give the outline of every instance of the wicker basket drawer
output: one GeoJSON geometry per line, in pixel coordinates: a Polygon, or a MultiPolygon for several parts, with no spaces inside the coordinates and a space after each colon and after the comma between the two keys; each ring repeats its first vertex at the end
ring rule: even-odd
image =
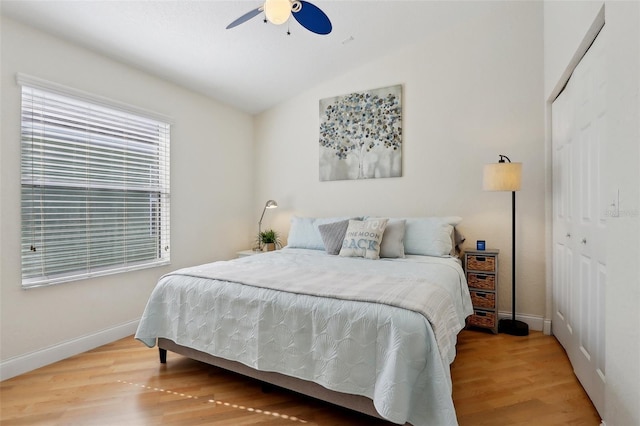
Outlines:
{"type": "Polygon", "coordinates": [[[495,290],[495,275],[481,274],[477,274],[471,272],[467,274],[467,281],[470,288],[482,289],[487,290],[495,290]]]}
{"type": "Polygon", "coordinates": [[[493,312],[489,312],[478,310],[474,310],[474,314],[468,318],[468,325],[470,326],[490,328],[495,328],[496,324],[496,314],[493,312]]]}
{"type": "Polygon", "coordinates": [[[495,271],[496,264],[496,260],[495,256],[491,256],[469,255],[467,258],[467,270],[484,271],[495,271]]]}
{"type": "Polygon", "coordinates": [[[495,293],[489,293],[478,291],[474,291],[470,291],[472,302],[474,308],[480,308],[495,309],[495,293]]]}

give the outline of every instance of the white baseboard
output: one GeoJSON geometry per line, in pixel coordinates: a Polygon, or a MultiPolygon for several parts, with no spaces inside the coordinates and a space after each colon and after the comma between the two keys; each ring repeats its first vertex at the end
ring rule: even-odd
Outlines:
{"type": "MultiPolygon", "coordinates": [[[[546,334],[550,334],[551,326],[550,321],[546,320],[542,316],[528,315],[516,314],[516,319],[520,321],[524,322],[528,324],[530,330],[538,331],[542,331],[546,334]],[[545,331],[548,329],[548,333],[545,331]]],[[[512,312],[501,311],[497,313],[499,319],[508,318],[512,318],[512,312]]]]}
{"type": "Polygon", "coordinates": [[[84,352],[134,334],[138,326],[139,320],[135,320],[103,330],[67,341],[46,348],[22,355],[0,362],[0,380],[5,380],[36,369],[84,352]]]}

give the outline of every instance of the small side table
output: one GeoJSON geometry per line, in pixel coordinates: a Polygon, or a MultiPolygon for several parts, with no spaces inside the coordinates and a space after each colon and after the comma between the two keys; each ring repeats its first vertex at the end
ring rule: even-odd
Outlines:
{"type": "Polygon", "coordinates": [[[238,258],[250,256],[263,253],[262,251],[258,251],[251,249],[247,250],[244,250],[237,252],[237,256],[238,258]]]}
{"type": "Polygon", "coordinates": [[[498,332],[498,260],[499,250],[495,249],[488,249],[483,251],[473,250],[465,251],[465,273],[472,300],[474,312],[467,320],[468,327],[477,327],[489,329],[496,335],[498,332]]]}

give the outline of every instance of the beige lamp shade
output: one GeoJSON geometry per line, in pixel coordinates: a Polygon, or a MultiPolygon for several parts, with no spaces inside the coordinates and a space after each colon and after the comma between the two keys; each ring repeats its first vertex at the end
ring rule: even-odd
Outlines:
{"type": "Polygon", "coordinates": [[[483,181],[483,190],[488,191],[518,191],[521,187],[521,181],[522,163],[515,163],[503,162],[501,163],[488,164],[484,166],[483,181]]]}
{"type": "Polygon", "coordinates": [[[266,0],[264,4],[264,10],[267,20],[273,24],[278,25],[285,23],[291,15],[292,5],[290,0],[266,0]]]}

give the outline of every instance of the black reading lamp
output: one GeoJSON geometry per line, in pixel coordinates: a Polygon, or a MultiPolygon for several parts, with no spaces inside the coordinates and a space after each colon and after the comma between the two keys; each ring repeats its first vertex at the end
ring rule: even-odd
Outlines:
{"type": "Polygon", "coordinates": [[[529,334],[528,324],[522,321],[516,320],[516,191],[520,190],[521,186],[521,181],[522,163],[512,163],[510,159],[504,155],[499,155],[499,163],[488,164],[484,166],[483,187],[485,191],[512,191],[512,315],[510,320],[506,318],[499,320],[498,327],[498,332],[519,336],[525,336],[529,334]]]}
{"type": "Polygon", "coordinates": [[[268,200],[266,203],[264,208],[260,219],[258,223],[259,227],[259,231],[258,236],[259,245],[257,251],[262,251],[263,247],[262,246],[262,239],[260,238],[261,234],[261,226],[264,215],[267,209],[277,208],[278,206],[277,202],[273,200],[268,200]]]}

